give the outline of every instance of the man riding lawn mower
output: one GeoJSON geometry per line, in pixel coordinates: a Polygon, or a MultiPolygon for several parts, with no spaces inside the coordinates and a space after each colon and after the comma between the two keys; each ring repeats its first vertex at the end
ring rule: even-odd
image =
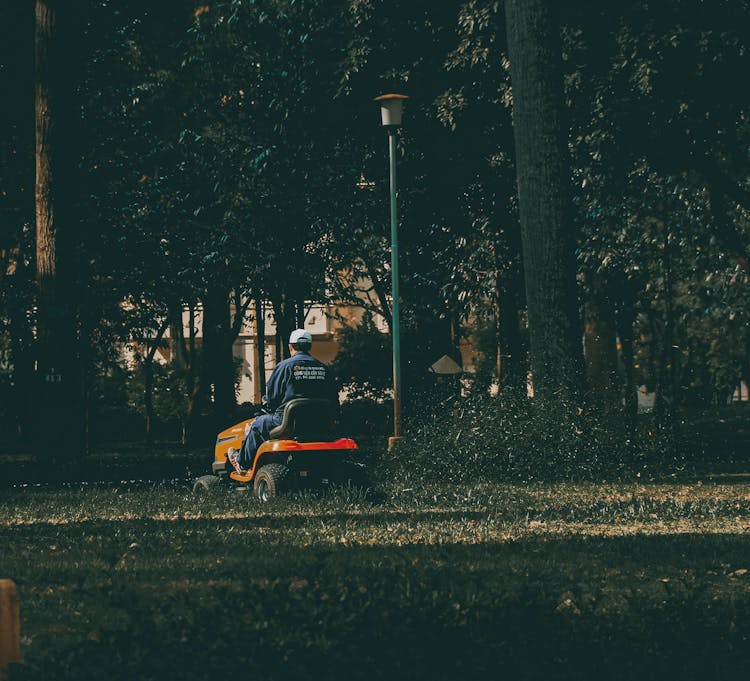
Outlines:
{"type": "Polygon", "coordinates": [[[358,448],[354,440],[347,438],[334,439],[334,421],[338,407],[338,394],[328,368],[310,354],[312,338],[309,332],[297,328],[290,336],[289,347],[292,356],[278,364],[269,378],[266,403],[269,412],[237,424],[218,434],[212,475],[199,478],[192,489],[197,492],[207,491],[226,478],[242,485],[252,483],[256,495],[264,502],[286,490],[348,480],[357,483],[362,477],[361,466],[349,460],[358,448]]]}

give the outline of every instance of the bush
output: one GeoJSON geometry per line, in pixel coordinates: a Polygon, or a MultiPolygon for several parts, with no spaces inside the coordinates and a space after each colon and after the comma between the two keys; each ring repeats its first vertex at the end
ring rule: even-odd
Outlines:
{"type": "Polygon", "coordinates": [[[365,398],[349,399],[342,403],[339,418],[339,429],[342,433],[360,440],[371,441],[377,438],[386,439],[392,427],[393,405],[392,400],[381,401],[365,398]]]}
{"type": "Polygon", "coordinates": [[[382,400],[388,395],[392,387],[393,376],[392,371],[391,336],[383,334],[376,326],[370,312],[365,312],[358,326],[345,326],[338,332],[339,350],[331,365],[331,369],[338,383],[354,400],[365,399],[373,401],[382,400]]]}

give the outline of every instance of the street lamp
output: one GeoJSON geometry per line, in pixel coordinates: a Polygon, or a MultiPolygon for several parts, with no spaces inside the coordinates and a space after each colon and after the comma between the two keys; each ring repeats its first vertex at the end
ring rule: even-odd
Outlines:
{"type": "Polygon", "coordinates": [[[409,97],[399,94],[385,94],[374,99],[380,104],[382,124],[388,132],[389,144],[390,172],[390,200],[391,246],[392,293],[393,372],[394,422],[394,434],[389,439],[388,447],[391,451],[401,437],[401,378],[400,345],[398,251],[397,237],[396,164],[396,132],[401,125],[403,101],[409,97]]]}

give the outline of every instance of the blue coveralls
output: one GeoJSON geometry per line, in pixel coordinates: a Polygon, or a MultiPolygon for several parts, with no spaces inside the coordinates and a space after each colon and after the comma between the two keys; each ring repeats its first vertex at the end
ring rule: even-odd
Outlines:
{"type": "Polygon", "coordinates": [[[239,464],[244,469],[251,468],[258,448],[264,441],[270,440],[270,431],[282,423],[285,404],[294,398],[322,398],[338,404],[338,393],[328,367],[305,351],[299,350],[291,357],[280,362],[273,371],[267,386],[268,407],[271,413],[262,415],[253,420],[249,431],[243,442],[239,458],[239,464]]]}

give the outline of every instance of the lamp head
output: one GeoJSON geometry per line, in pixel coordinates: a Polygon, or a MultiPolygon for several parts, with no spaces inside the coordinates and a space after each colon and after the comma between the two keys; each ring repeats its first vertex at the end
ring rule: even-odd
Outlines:
{"type": "Polygon", "coordinates": [[[402,118],[403,102],[408,96],[400,94],[386,94],[375,98],[374,101],[380,104],[381,111],[382,125],[388,127],[397,127],[401,125],[402,118]]]}

